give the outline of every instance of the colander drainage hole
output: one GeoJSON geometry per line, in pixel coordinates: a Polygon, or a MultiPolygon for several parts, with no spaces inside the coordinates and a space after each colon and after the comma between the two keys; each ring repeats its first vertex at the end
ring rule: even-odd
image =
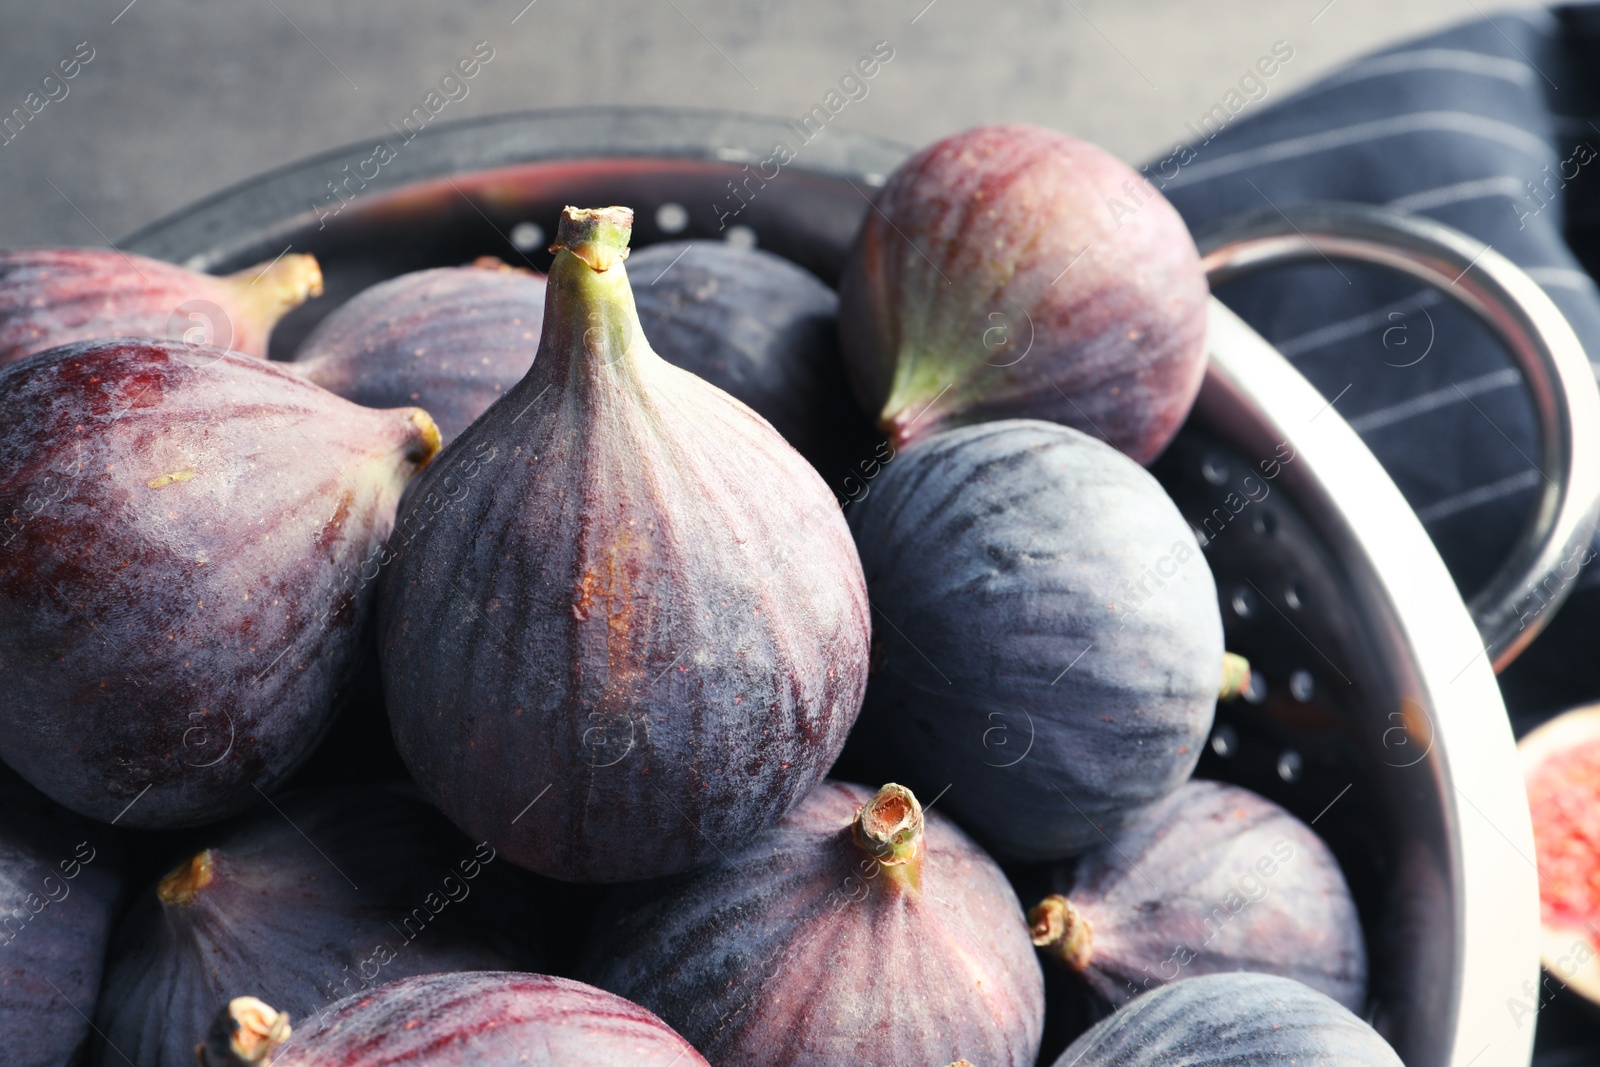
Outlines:
{"type": "Polygon", "coordinates": [[[1232,756],[1238,749],[1238,739],[1236,731],[1230,726],[1226,724],[1219,724],[1214,731],[1210,743],[1212,750],[1220,757],[1226,758],[1232,756]]]}
{"type": "Polygon", "coordinates": [[[1314,693],[1314,683],[1312,675],[1304,669],[1293,671],[1290,677],[1289,686],[1291,694],[1296,700],[1303,703],[1310,701],[1314,693]]]}
{"type": "Polygon", "coordinates": [[[1303,768],[1303,760],[1299,753],[1291,748],[1282,753],[1277,763],[1277,771],[1281,779],[1287,783],[1293,783],[1300,778],[1303,768]]]}

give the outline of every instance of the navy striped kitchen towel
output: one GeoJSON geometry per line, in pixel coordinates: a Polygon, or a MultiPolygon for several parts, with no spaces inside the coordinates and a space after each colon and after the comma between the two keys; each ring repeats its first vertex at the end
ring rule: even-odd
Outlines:
{"type": "MultiPolygon", "coordinates": [[[[1294,52],[1285,40],[1213,108],[1184,127],[1184,139],[1142,169],[1199,234],[1234,215],[1310,200],[1360,201],[1427,215],[1474,235],[1529,271],[1569,318],[1593,360],[1600,359],[1600,297],[1590,271],[1600,265],[1600,6],[1576,5],[1498,15],[1362,58],[1279,103],[1266,104],[1271,75],[1294,52]]],[[[1330,399],[1374,451],[1417,512],[1464,593],[1474,593],[1506,557],[1536,500],[1538,442],[1531,404],[1509,357],[1468,314],[1417,283],[1375,268],[1320,264],[1275,270],[1231,284],[1217,294],[1267,338],[1330,399]]],[[[1553,711],[1600,696],[1600,569],[1587,566],[1566,608],[1501,682],[1519,732],[1553,711]]]]}

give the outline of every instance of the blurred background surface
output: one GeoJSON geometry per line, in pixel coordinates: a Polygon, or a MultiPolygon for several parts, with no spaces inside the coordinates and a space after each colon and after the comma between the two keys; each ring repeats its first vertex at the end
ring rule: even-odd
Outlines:
{"type": "Polygon", "coordinates": [[[1096,141],[1131,162],[1165,150],[1279,40],[1294,50],[1260,104],[1284,97],[1360,53],[1519,2],[1482,6],[1470,0],[1030,0],[1001,5],[978,0],[874,0],[867,2],[768,0],[576,0],[320,3],[309,0],[51,0],[3,0],[0,4],[0,117],[24,109],[0,149],[0,246],[104,245],[227,186],[309,155],[386,134],[484,41],[493,56],[438,112],[440,122],[515,110],[605,104],[641,104],[733,110],[799,119],[881,40],[894,56],[829,125],[917,145],[979,122],[1039,122],[1096,141]],[[40,83],[74,54],[93,55],[69,82],[40,83]]]}

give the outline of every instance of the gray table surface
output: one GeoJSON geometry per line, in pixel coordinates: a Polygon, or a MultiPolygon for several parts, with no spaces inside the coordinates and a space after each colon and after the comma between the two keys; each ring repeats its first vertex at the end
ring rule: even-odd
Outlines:
{"type": "Polygon", "coordinates": [[[229,185],[302,157],[381,134],[419,105],[481,41],[494,55],[470,80],[451,84],[435,122],[522,109],[598,104],[649,104],[729,109],[796,118],[818,104],[880,40],[894,55],[829,125],[921,144],[972,124],[1000,121],[1036,121],[1098,142],[1133,162],[1167,147],[1279,40],[1295,55],[1266,86],[1265,105],[1366,50],[1493,9],[1467,0],[1038,0],[1004,4],[983,0],[654,0],[470,0],[466,2],[261,0],[0,0],[0,117],[22,108],[29,119],[0,149],[0,247],[105,244],[229,185]],[[70,81],[43,82],[61,61],[92,52],[70,81]]]}

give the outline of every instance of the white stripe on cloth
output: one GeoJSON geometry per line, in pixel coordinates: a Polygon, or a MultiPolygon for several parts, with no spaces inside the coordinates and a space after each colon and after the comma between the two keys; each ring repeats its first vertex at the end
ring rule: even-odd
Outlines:
{"type": "Polygon", "coordinates": [[[1286,340],[1274,346],[1287,358],[1293,359],[1307,352],[1363,334],[1379,325],[1394,325],[1391,315],[1438,305],[1443,298],[1438,291],[1429,289],[1417,292],[1378,309],[1327,325],[1286,340]]]}
{"type": "Polygon", "coordinates": [[[1542,477],[1537,470],[1528,470],[1449,497],[1416,511],[1418,519],[1424,524],[1429,524],[1537,485],[1542,477]]]}
{"type": "Polygon", "coordinates": [[[1445,111],[1425,111],[1366,121],[1343,127],[1295,137],[1243,150],[1185,168],[1162,188],[1191,185],[1252,167],[1336,149],[1360,142],[1424,132],[1451,132],[1471,135],[1498,142],[1522,152],[1537,162],[1554,161],[1553,149],[1544,139],[1516,125],[1465,112],[1445,111]]]}
{"type": "Polygon", "coordinates": [[[1349,420],[1351,427],[1363,435],[1375,430],[1389,427],[1415,417],[1462,401],[1473,396],[1521,384],[1521,373],[1516,368],[1505,368],[1475,378],[1421,394],[1406,401],[1373,411],[1349,420]]]}
{"type": "Polygon", "coordinates": [[[1337,86],[1392,74],[1424,70],[1454,71],[1500,79],[1513,84],[1525,86],[1534,84],[1538,78],[1536,72],[1524,63],[1469,50],[1440,48],[1427,48],[1378,56],[1354,63],[1303,91],[1298,98],[1337,86]]]}
{"type": "Polygon", "coordinates": [[[1397,210],[1419,212],[1469,200],[1502,195],[1514,200],[1521,199],[1526,193],[1525,187],[1519,179],[1507,175],[1466,181],[1409,194],[1389,201],[1386,206],[1397,210]]]}

